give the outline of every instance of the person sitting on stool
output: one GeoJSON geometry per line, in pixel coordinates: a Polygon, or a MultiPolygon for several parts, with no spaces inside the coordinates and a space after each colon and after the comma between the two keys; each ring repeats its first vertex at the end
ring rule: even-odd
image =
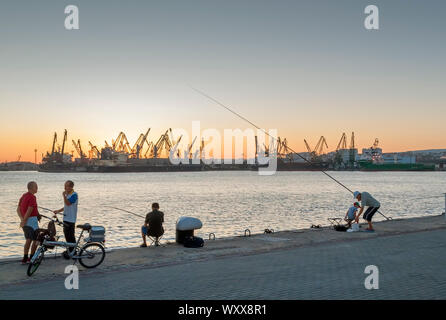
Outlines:
{"type": "Polygon", "coordinates": [[[164,213],[159,210],[159,203],[152,203],[152,211],[147,214],[146,217],[145,222],[141,229],[142,233],[143,244],[139,247],[147,247],[146,236],[153,237],[155,238],[155,245],[159,247],[159,238],[164,234],[164,230],[162,225],[164,221],[164,213]]]}

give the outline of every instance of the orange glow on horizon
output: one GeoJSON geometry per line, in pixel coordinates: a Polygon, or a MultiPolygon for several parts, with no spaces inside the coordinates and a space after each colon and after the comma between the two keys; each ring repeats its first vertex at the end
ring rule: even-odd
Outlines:
{"type": "MultiPolygon", "coordinates": [[[[6,162],[17,161],[20,155],[20,161],[25,161],[34,162],[35,156],[34,150],[37,149],[37,162],[41,163],[42,155],[51,150],[53,134],[49,131],[47,135],[37,135],[30,137],[10,137],[0,141],[0,163],[6,162]]],[[[377,136],[380,141],[379,147],[382,148],[384,153],[409,151],[429,149],[446,149],[446,145],[441,137],[434,137],[430,139],[423,138],[415,139],[408,141],[400,141],[394,137],[386,136],[377,136]]],[[[303,137],[301,136],[287,136],[281,135],[279,130],[279,136],[287,138],[289,147],[298,152],[305,152],[307,151],[303,141],[304,137],[309,143],[313,149],[320,136],[303,137]]],[[[84,153],[88,154],[89,147],[87,142],[90,141],[101,149],[104,145],[104,140],[110,142],[117,137],[111,137],[104,139],[98,135],[96,139],[86,137],[79,137],[81,141],[84,153]]],[[[355,145],[361,154],[362,148],[368,148],[372,146],[375,137],[369,135],[368,137],[361,137],[361,134],[355,132],[356,140],[355,145]]],[[[328,152],[334,151],[338,143],[342,132],[337,135],[325,135],[329,146],[328,152]]],[[[68,131],[68,138],[65,147],[65,153],[74,153],[74,157],[78,157],[71,140],[77,141],[78,137],[72,137],[68,131]]],[[[62,140],[63,132],[58,132],[58,144],[61,144],[62,140]]],[[[131,146],[136,141],[137,137],[128,137],[131,146]]],[[[150,141],[157,141],[158,135],[152,135],[150,141]]],[[[349,133],[347,133],[348,138],[347,145],[350,141],[349,133]]],[[[222,136],[223,136],[223,130],[219,130],[222,136]]]]}

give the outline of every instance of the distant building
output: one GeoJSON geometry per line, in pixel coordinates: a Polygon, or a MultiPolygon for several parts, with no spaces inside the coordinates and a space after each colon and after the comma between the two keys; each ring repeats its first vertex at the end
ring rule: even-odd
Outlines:
{"type": "Polygon", "coordinates": [[[354,148],[356,149],[340,149],[338,150],[338,154],[342,163],[347,164],[347,163],[356,162],[358,159],[358,149],[354,148]]]}
{"type": "Polygon", "coordinates": [[[291,161],[291,162],[298,163],[302,163],[306,162],[302,157],[308,160],[309,161],[311,161],[311,154],[308,152],[303,152],[299,153],[299,155],[296,153],[290,153],[289,152],[288,157],[291,161]]]}
{"type": "Polygon", "coordinates": [[[367,160],[375,162],[381,162],[382,160],[382,149],[380,148],[364,148],[363,147],[361,157],[360,155],[359,160],[367,160]]]}
{"type": "Polygon", "coordinates": [[[416,156],[414,155],[404,155],[397,153],[386,153],[382,155],[382,162],[385,163],[405,164],[412,164],[416,163],[416,156]]]}

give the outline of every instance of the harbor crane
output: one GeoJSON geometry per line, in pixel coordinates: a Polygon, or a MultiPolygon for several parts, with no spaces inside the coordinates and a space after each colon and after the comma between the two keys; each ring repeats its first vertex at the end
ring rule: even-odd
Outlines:
{"type": "Polygon", "coordinates": [[[347,137],[345,133],[345,131],[342,135],[340,140],[337,146],[336,151],[336,152],[340,150],[341,149],[347,149],[347,137]]]}
{"type": "Polygon", "coordinates": [[[182,135],[181,135],[172,147],[169,148],[169,153],[173,151],[174,153],[176,150],[176,154],[179,159],[180,157],[180,149],[179,151],[178,146],[182,138],[182,135]]]}
{"type": "Polygon", "coordinates": [[[124,132],[121,131],[118,136],[116,140],[113,141],[112,145],[112,149],[115,151],[120,152],[131,153],[131,148],[127,138],[124,132]]]}
{"type": "Polygon", "coordinates": [[[149,128],[145,134],[141,133],[131,150],[131,155],[138,159],[139,159],[145,144],[146,143],[150,146],[149,142],[147,140],[148,135],[151,129],[149,128]]]}
{"type": "Polygon", "coordinates": [[[160,136],[160,137],[150,150],[150,156],[148,157],[154,158],[158,158],[161,154],[164,149],[168,150],[168,153],[172,145],[169,138],[168,134],[169,130],[172,131],[170,130],[172,129],[167,129],[165,133],[160,136]]]}
{"type": "Polygon", "coordinates": [[[101,153],[96,146],[94,146],[90,141],[88,142],[90,147],[89,156],[90,160],[91,159],[93,158],[100,159],[101,155],[101,153]]]}
{"type": "Polygon", "coordinates": [[[326,140],[324,136],[321,136],[314,150],[314,153],[318,156],[319,156],[324,153],[323,152],[324,144],[327,149],[328,149],[328,146],[326,140]]]}
{"type": "Polygon", "coordinates": [[[291,156],[289,152],[288,154],[288,143],[286,138],[281,139],[283,138],[278,137],[277,144],[277,156],[281,158],[285,158],[289,161],[291,162],[291,156]]]}
{"type": "Polygon", "coordinates": [[[67,131],[66,128],[64,131],[64,135],[62,145],[61,153],[62,157],[63,157],[65,149],[65,144],[67,140],[67,131]]]}
{"type": "Polygon", "coordinates": [[[73,145],[74,146],[76,151],[79,155],[81,159],[87,158],[86,157],[82,149],[80,140],[79,138],[77,142],[76,143],[73,139],[72,141],[73,145]]]}
{"type": "Polygon", "coordinates": [[[312,151],[308,143],[305,138],[304,141],[305,145],[310,156],[311,161],[320,161],[320,156],[323,154],[324,150],[324,145],[328,150],[328,145],[324,136],[321,136],[315,148],[312,151]]]}
{"type": "Polygon", "coordinates": [[[62,148],[57,142],[57,134],[55,131],[53,138],[51,153],[47,152],[45,157],[43,159],[46,161],[59,162],[63,162],[64,158],[65,144],[67,140],[67,130],[65,129],[64,131],[64,135],[62,143],[62,148]]]}
{"type": "Polygon", "coordinates": [[[184,151],[184,157],[190,159],[192,158],[192,154],[191,151],[194,144],[197,138],[197,136],[195,136],[193,140],[189,146],[188,146],[186,151],[184,151]]]}
{"type": "Polygon", "coordinates": [[[54,133],[54,134],[52,146],[51,153],[51,155],[54,155],[55,151],[55,147],[57,142],[57,132],[54,133]]]}
{"type": "Polygon", "coordinates": [[[355,149],[355,137],[354,132],[352,132],[350,144],[349,149],[355,149]]]}
{"type": "Polygon", "coordinates": [[[193,156],[193,159],[197,159],[198,156],[200,156],[200,159],[204,158],[205,147],[209,142],[210,144],[210,140],[207,140],[206,144],[203,137],[202,136],[202,140],[199,149],[196,150],[193,156]]]}

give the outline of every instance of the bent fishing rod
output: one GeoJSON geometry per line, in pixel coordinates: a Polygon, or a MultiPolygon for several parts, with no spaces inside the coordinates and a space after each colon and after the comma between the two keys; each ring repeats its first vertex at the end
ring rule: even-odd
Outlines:
{"type": "MultiPolygon", "coordinates": [[[[266,135],[271,138],[276,142],[279,140],[251,121],[230,108],[214,98],[203,92],[193,87],[190,87],[195,91],[201,95],[212,101],[238,117],[239,118],[248,123],[257,129],[261,131],[266,135]]],[[[337,183],[341,186],[348,191],[353,194],[354,192],[338,180],[333,177],[324,170],[318,170],[337,183]]],[[[303,160],[309,164],[313,164],[313,162],[309,160],[305,157],[288,146],[285,146],[286,149],[294,153],[303,160]]],[[[391,217],[386,216],[378,210],[377,212],[381,214],[385,218],[388,220],[391,220],[391,217]]]]}

